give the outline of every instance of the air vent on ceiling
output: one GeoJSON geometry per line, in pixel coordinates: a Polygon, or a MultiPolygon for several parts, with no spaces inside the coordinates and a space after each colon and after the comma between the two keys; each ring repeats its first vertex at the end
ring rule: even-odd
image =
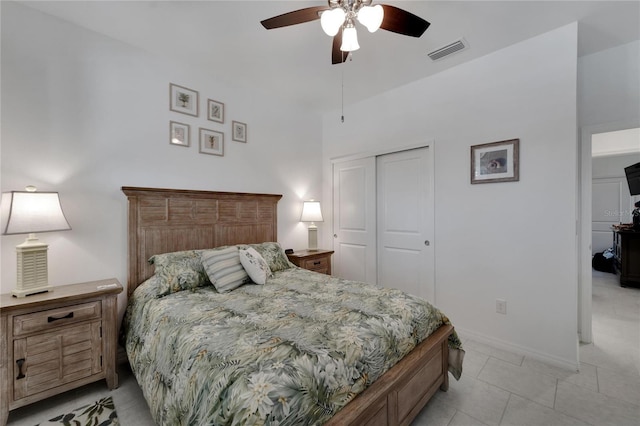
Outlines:
{"type": "Polygon", "coordinates": [[[443,47],[437,49],[427,54],[433,61],[438,60],[443,58],[454,53],[461,51],[467,48],[468,44],[464,38],[455,41],[443,47]]]}

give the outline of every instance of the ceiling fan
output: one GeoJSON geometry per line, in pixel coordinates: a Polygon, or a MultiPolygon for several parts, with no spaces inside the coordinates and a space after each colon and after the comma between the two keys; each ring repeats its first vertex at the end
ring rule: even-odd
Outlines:
{"type": "Polygon", "coordinates": [[[263,20],[261,24],[268,30],[312,21],[320,19],[322,27],[326,34],[333,37],[332,54],[332,64],[337,64],[345,62],[350,52],[359,49],[355,24],[356,20],[366,27],[370,32],[374,32],[379,28],[400,34],[419,38],[431,24],[427,21],[409,12],[394,6],[381,4],[371,6],[372,0],[328,0],[328,6],[319,6],[304,8],[263,20]]]}

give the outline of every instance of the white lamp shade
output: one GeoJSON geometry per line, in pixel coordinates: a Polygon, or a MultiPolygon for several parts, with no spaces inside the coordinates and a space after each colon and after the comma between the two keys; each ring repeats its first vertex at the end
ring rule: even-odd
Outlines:
{"type": "Polygon", "coordinates": [[[342,51],[349,52],[357,50],[360,48],[357,38],[357,33],[355,27],[346,27],[343,31],[343,35],[342,44],[340,50],[342,51]]]}
{"type": "Polygon", "coordinates": [[[331,37],[335,36],[344,22],[345,17],[345,13],[343,9],[338,7],[324,12],[321,16],[321,26],[324,32],[331,37]]]}
{"type": "Polygon", "coordinates": [[[320,202],[316,201],[304,201],[303,208],[300,220],[302,222],[322,222],[323,220],[321,209],[320,202]]]}
{"type": "Polygon", "coordinates": [[[71,228],[64,215],[57,192],[40,192],[10,191],[12,192],[3,193],[1,202],[3,214],[3,220],[7,220],[3,235],[33,233],[68,230],[71,228]]]}
{"type": "Polygon", "coordinates": [[[384,10],[381,5],[377,5],[373,6],[363,6],[358,12],[358,21],[368,29],[372,33],[379,29],[384,17],[384,10]]]}

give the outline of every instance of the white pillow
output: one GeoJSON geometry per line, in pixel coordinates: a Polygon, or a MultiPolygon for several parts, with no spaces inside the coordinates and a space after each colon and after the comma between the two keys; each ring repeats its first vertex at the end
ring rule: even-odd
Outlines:
{"type": "Polygon", "coordinates": [[[264,258],[252,247],[239,249],[240,262],[251,279],[254,283],[262,285],[266,283],[267,278],[271,278],[273,274],[264,258]]]}
{"type": "Polygon", "coordinates": [[[239,287],[244,284],[250,282],[249,277],[241,264],[237,246],[231,246],[223,249],[207,250],[202,253],[202,264],[210,280],[218,292],[222,293],[227,292],[239,287]]]}

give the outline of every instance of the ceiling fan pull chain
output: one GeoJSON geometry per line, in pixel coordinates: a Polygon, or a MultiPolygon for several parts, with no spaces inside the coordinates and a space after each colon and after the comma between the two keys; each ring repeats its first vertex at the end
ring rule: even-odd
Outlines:
{"type": "Polygon", "coordinates": [[[341,72],[341,122],[344,123],[344,67],[343,65],[341,72]]]}

